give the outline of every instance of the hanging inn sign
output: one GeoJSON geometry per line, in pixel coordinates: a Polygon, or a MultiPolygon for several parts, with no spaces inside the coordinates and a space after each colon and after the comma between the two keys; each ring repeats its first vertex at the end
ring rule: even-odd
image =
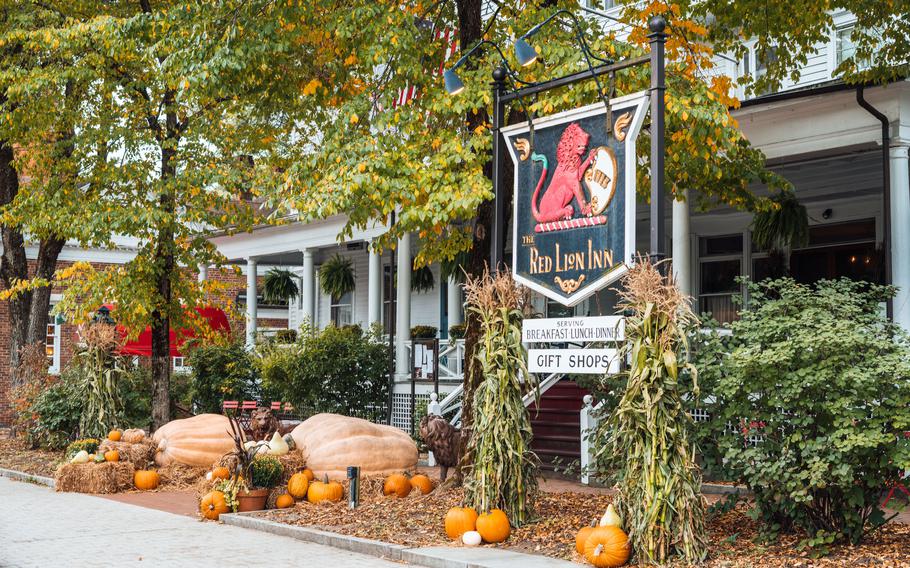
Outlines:
{"type": "Polygon", "coordinates": [[[647,92],[611,100],[611,120],[607,120],[607,107],[600,103],[534,120],[532,129],[525,123],[503,128],[502,132],[515,166],[513,237],[513,275],[518,282],[566,306],[573,306],[618,279],[631,263],[635,245],[636,158],[635,145],[649,101],[647,92]]]}

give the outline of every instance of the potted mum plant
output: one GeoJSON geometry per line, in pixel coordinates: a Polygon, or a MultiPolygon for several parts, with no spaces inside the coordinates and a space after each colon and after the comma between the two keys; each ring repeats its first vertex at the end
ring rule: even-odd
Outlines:
{"type": "Polygon", "coordinates": [[[264,509],[271,489],[276,486],[283,472],[283,466],[276,457],[265,455],[257,455],[263,447],[267,446],[268,442],[245,442],[242,428],[236,418],[230,417],[230,424],[236,449],[225,457],[234,464],[229,479],[220,481],[216,488],[224,493],[227,502],[234,512],[244,512],[264,509]]]}

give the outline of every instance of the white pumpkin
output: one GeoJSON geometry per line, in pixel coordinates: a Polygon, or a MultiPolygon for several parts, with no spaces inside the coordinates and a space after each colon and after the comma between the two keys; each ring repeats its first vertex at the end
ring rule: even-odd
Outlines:
{"type": "Polygon", "coordinates": [[[601,519],[599,525],[602,526],[614,526],[618,528],[622,528],[622,520],[616,512],[613,504],[609,504],[607,509],[605,513],[601,519]]]}
{"type": "Polygon", "coordinates": [[[477,546],[481,544],[482,538],[479,532],[475,531],[468,531],[463,534],[462,539],[463,544],[467,546],[477,546]]]}
{"type": "Polygon", "coordinates": [[[257,444],[258,442],[251,440],[244,442],[244,446],[243,444],[244,449],[248,450],[257,444]]]}
{"type": "Polygon", "coordinates": [[[82,451],[77,452],[71,460],[71,463],[76,464],[83,464],[88,462],[90,458],[88,452],[84,450],[80,450],[82,451]]]}
{"type": "Polygon", "coordinates": [[[289,447],[286,441],[281,437],[277,431],[276,431],[269,442],[268,447],[268,455],[279,456],[286,455],[289,451],[289,447]]]}

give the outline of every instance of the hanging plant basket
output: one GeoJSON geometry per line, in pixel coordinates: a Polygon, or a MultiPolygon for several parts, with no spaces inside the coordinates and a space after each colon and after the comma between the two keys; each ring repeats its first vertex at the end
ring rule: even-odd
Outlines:
{"type": "Polygon", "coordinates": [[[337,254],[321,265],[319,273],[320,287],[323,292],[333,298],[339,298],[355,290],[355,277],[352,260],[337,254]]]}
{"type": "Polygon", "coordinates": [[[266,273],[264,278],[263,291],[263,298],[266,304],[275,305],[285,304],[292,299],[299,295],[299,289],[296,283],[296,278],[290,270],[277,268],[273,268],[266,273]]]}
{"type": "Polygon", "coordinates": [[[412,269],[411,286],[411,290],[418,293],[428,292],[434,289],[435,285],[435,278],[431,268],[426,265],[416,269],[412,269]]]}

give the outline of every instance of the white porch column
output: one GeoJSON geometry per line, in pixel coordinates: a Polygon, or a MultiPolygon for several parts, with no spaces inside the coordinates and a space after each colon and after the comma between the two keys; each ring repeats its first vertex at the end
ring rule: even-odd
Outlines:
{"type": "Polygon", "coordinates": [[[397,271],[395,339],[396,349],[396,374],[410,374],[410,359],[407,344],[410,338],[411,319],[410,315],[411,287],[411,238],[409,233],[405,233],[399,241],[397,249],[396,267],[397,271]]]}
{"type": "Polygon", "coordinates": [[[368,324],[381,323],[382,297],[382,275],[381,252],[371,249],[369,251],[368,278],[368,324]]]}
{"type": "Polygon", "coordinates": [[[461,287],[457,282],[454,277],[448,279],[447,288],[447,303],[448,327],[462,323],[463,320],[462,315],[463,304],[461,291],[461,287]]]}
{"type": "Polygon", "coordinates": [[[315,295],[315,281],[314,272],[313,253],[312,249],[302,249],[303,258],[302,275],[301,298],[301,321],[307,321],[310,326],[315,323],[314,313],[315,295]]]}
{"type": "Polygon", "coordinates": [[[250,256],[247,260],[247,288],[246,292],[247,306],[246,329],[246,344],[247,348],[252,349],[255,345],[257,326],[257,260],[250,256]]]}
{"type": "Polygon", "coordinates": [[[905,330],[910,331],[910,164],[908,158],[909,145],[905,142],[890,147],[891,252],[892,283],[899,289],[894,299],[894,321],[902,326],[905,330]]]}
{"type": "Polygon", "coordinates": [[[197,281],[201,283],[208,279],[207,269],[207,265],[201,263],[198,268],[197,281]]]}
{"type": "Polygon", "coordinates": [[[678,286],[681,292],[687,295],[692,294],[689,211],[688,190],[684,190],[685,201],[673,200],[672,207],[672,265],[674,274],[677,278],[678,286]]]}

